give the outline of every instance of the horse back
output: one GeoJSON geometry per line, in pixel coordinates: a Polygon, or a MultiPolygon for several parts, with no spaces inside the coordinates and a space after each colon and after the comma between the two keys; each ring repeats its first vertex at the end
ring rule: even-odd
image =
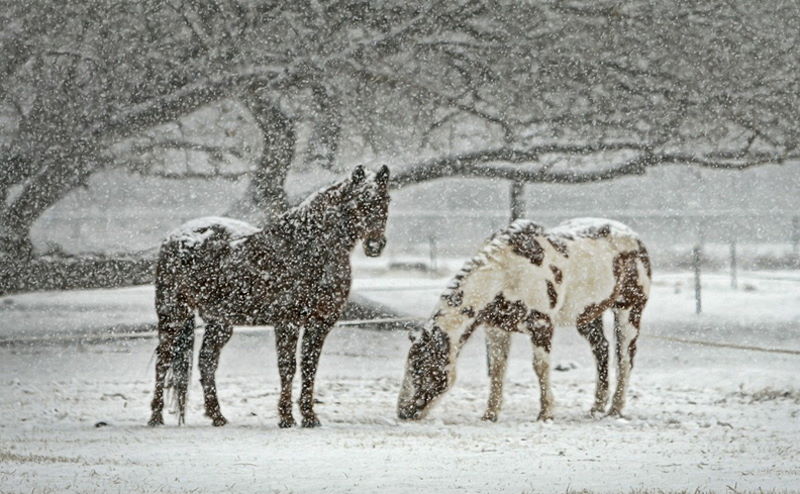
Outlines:
{"type": "Polygon", "coordinates": [[[237,220],[219,217],[207,217],[189,221],[170,233],[161,244],[156,269],[156,309],[159,314],[165,314],[177,307],[184,306],[196,307],[209,298],[213,298],[214,292],[222,289],[224,271],[239,246],[259,230],[251,225],[237,220]]]}
{"type": "Polygon", "coordinates": [[[272,324],[288,321],[303,324],[309,319],[336,321],[348,297],[351,279],[349,254],[326,246],[315,245],[313,238],[299,238],[283,234],[279,226],[273,225],[260,230],[245,223],[224,218],[205,218],[187,223],[169,235],[161,245],[156,275],[156,307],[160,314],[184,306],[197,310],[204,319],[222,319],[237,325],[272,324]]]}
{"type": "Polygon", "coordinates": [[[565,254],[558,264],[563,276],[563,304],[559,311],[558,318],[562,324],[573,324],[576,319],[588,319],[611,307],[622,307],[629,303],[633,292],[646,301],[649,294],[651,279],[651,270],[649,256],[643,242],[633,230],[616,221],[591,218],[582,218],[566,222],[547,233],[560,237],[566,246],[565,254]]]}

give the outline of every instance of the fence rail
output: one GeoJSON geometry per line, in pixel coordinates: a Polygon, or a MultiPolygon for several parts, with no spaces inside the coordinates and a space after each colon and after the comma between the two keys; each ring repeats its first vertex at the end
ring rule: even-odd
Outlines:
{"type": "MultiPolygon", "coordinates": [[[[800,255],[800,215],[793,212],[780,213],[739,210],[682,211],[671,209],[630,210],[624,209],[571,210],[563,209],[539,210],[528,208],[515,213],[547,225],[553,225],[565,219],[582,216],[609,217],[626,223],[640,233],[649,245],[664,248],[680,244],[688,245],[736,242],[745,255],[749,244],[781,244],[796,257],[800,255]]],[[[160,211],[116,211],[107,215],[100,211],[89,214],[77,215],[47,214],[36,224],[32,233],[34,240],[42,244],[50,242],[61,245],[69,252],[136,252],[158,245],[165,234],[184,220],[194,217],[185,211],[170,215],[160,211]]],[[[509,222],[511,211],[500,209],[396,210],[392,209],[388,224],[389,248],[397,253],[428,253],[432,241],[441,255],[465,255],[471,253],[483,239],[509,222]]]]}
{"type": "MultiPolygon", "coordinates": [[[[566,219],[583,216],[606,217],[626,223],[640,234],[651,249],[665,251],[680,244],[685,246],[721,244],[726,248],[733,241],[744,256],[754,250],[753,246],[777,246],[788,255],[800,256],[800,215],[788,213],[772,213],[731,210],[714,210],[701,212],[666,210],[612,210],[578,211],[562,210],[534,211],[528,210],[523,216],[547,225],[554,225],[566,219]]],[[[430,243],[435,241],[438,251],[445,255],[464,255],[474,250],[481,241],[493,232],[509,224],[510,212],[500,210],[479,210],[410,211],[392,211],[388,226],[390,246],[394,252],[403,253],[415,252],[419,254],[427,252],[430,243]]]]}

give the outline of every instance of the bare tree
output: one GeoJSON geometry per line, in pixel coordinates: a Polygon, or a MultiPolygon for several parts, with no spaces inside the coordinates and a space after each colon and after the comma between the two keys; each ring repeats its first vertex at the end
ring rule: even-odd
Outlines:
{"type": "MultiPolygon", "coordinates": [[[[589,2],[545,1],[510,4],[482,15],[475,23],[475,39],[429,43],[428,49],[453,53],[451,64],[459,79],[460,92],[436,90],[431,97],[452,99],[429,131],[434,134],[449,126],[466,126],[481,122],[486,133],[478,145],[468,146],[412,164],[394,178],[398,185],[453,175],[501,177],[526,182],[581,183],[644,173],[648,167],[676,164],[732,169],[798,161],[798,79],[790,72],[800,59],[798,22],[800,9],[795,2],[748,3],[725,1],[687,2],[589,2]]],[[[371,76],[393,82],[399,90],[418,92],[421,78],[375,70],[371,76]]],[[[425,88],[442,88],[427,82],[425,88]]]]}
{"type": "Polygon", "coordinates": [[[792,0],[770,2],[607,0],[470,1],[428,3],[344,1],[249,2],[245,0],[116,2],[97,0],[60,5],[45,1],[3,2],[0,22],[0,116],[0,251],[17,260],[30,256],[28,230],[37,217],[102,166],[138,166],[141,173],[154,173],[148,162],[156,149],[185,148],[215,156],[236,155],[235,146],[162,137],[159,130],[200,109],[234,100],[258,130],[261,153],[248,170],[252,182],[240,207],[259,210],[265,221],[288,205],[283,183],[292,162],[301,159],[313,166],[335,168],[339,154],[367,151],[405,161],[393,178],[395,187],[450,176],[500,177],[519,182],[582,183],[644,173],[650,167],[672,164],[738,169],[769,163],[789,163],[798,160],[797,77],[800,7],[792,0]],[[298,158],[297,118],[308,121],[313,134],[298,158]]]}
{"type": "Polygon", "coordinates": [[[28,231],[34,220],[44,211],[102,166],[108,147],[223,99],[240,99],[253,116],[263,134],[264,150],[250,195],[261,206],[285,207],[281,184],[294,155],[294,129],[278,103],[285,94],[308,92],[321,122],[315,135],[319,151],[313,157],[327,167],[335,155],[339,129],[337,91],[347,84],[341,82],[343,68],[374,63],[403,49],[403,39],[443,29],[434,12],[452,7],[410,8],[388,6],[378,9],[356,1],[324,6],[316,2],[245,3],[234,0],[226,2],[72,2],[62,6],[44,1],[26,3],[3,2],[3,52],[9,53],[1,72],[0,87],[7,123],[0,153],[3,171],[0,188],[4,200],[0,220],[3,229],[2,250],[19,253],[29,250],[28,231]],[[11,197],[8,192],[14,185],[22,189],[11,197]]]}

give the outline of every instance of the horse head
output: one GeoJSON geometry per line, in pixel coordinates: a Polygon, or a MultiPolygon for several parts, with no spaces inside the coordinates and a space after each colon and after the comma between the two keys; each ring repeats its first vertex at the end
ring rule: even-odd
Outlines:
{"type": "Polygon", "coordinates": [[[362,242],[364,253],[370,257],[376,257],[380,255],[386,244],[385,229],[388,216],[389,196],[388,190],[389,170],[385,165],[373,176],[369,176],[362,166],[356,167],[349,180],[350,216],[356,235],[362,242]]]}
{"type": "Polygon", "coordinates": [[[437,399],[448,389],[455,379],[454,367],[450,361],[450,343],[448,335],[439,327],[432,325],[422,330],[412,331],[411,336],[412,344],[408,354],[404,378],[398,401],[398,417],[403,420],[415,420],[423,418],[437,399]]]}

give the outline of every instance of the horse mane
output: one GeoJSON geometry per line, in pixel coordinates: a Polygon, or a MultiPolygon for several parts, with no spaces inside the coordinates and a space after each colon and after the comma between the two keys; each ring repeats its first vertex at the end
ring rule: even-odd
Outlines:
{"type": "Polygon", "coordinates": [[[357,185],[352,198],[341,200],[347,186],[351,184],[351,179],[348,177],[332,184],[321,188],[308,196],[299,204],[287,210],[278,217],[278,223],[288,222],[292,224],[309,226],[320,225],[325,225],[325,221],[336,211],[360,194],[370,192],[369,185],[374,183],[375,173],[365,169],[365,177],[361,183],[357,185]]]}
{"type": "Polygon", "coordinates": [[[299,204],[289,209],[283,213],[278,218],[279,222],[288,222],[292,224],[300,224],[310,226],[320,222],[326,215],[331,212],[332,207],[340,203],[337,199],[341,196],[342,190],[347,183],[347,179],[341,181],[325,187],[313,193],[307,197],[299,204]]]}
{"type": "Polygon", "coordinates": [[[466,262],[451,280],[442,294],[440,298],[446,300],[452,297],[457,297],[462,284],[469,275],[481,267],[489,263],[497,253],[507,247],[510,242],[515,238],[522,235],[536,235],[544,233],[544,227],[530,220],[524,219],[518,219],[502,230],[495,232],[492,236],[488,238],[481,250],[474,256],[466,262]]]}

